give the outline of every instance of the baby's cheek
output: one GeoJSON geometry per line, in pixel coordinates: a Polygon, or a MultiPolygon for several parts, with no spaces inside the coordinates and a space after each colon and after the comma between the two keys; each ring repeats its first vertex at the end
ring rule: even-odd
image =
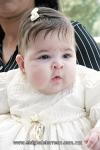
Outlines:
{"type": "Polygon", "coordinates": [[[40,70],[35,72],[34,71],[32,78],[35,85],[36,86],[40,86],[40,87],[44,85],[47,79],[47,77],[46,73],[41,70],[40,72],[40,70]]]}

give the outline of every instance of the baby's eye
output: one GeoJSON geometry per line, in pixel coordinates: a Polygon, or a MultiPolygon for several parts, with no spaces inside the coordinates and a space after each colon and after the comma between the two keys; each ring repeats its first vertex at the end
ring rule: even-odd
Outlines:
{"type": "Polygon", "coordinates": [[[67,58],[71,57],[71,54],[65,54],[64,53],[63,58],[67,58]]]}
{"type": "Polygon", "coordinates": [[[48,55],[43,55],[38,58],[39,59],[44,59],[42,60],[48,59],[51,57],[48,55]]]}

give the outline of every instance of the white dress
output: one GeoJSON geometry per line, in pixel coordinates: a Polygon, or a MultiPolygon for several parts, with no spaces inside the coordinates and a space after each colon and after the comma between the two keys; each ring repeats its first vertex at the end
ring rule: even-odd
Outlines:
{"type": "Polygon", "coordinates": [[[0,74],[0,150],[58,150],[87,150],[83,141],[85,136],[89,133],[90,129],[95,125],[100,128],[100,120],[99,122],[100,116],[100,73],[90,69],[81,66],[77,66],[77,75],[75,83],[73,87],[72,91],[65,90],[57,94],[51,95],[45,95],[34,90],[30,86],[22,75],[19,69],[0,74]]]}

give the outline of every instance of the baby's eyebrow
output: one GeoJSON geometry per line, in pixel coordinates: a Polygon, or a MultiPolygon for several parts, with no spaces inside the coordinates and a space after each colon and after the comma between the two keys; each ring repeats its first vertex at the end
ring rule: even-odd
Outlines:
{"type": "Polygon", "coordinates": [[[50,51],[48,50],[39,50],[35,53],[44,53],[50,51]]]}
{"type": "Polygon", "coordinates": [[[63,50],[65,51],[73,51],[73,49],[69,48],[65,49],[63,50]]]}
{"type": "MultiPolygon", "coordinates": [[[[48,49],[43,49],[36,51],[36,54],[40,54],[48,52],[50,52],[50,50],[48,49]]],[[[64,48],[60,51],[65,52],[72,52],[73,50],[72,49],[68,47],[69,48],[64,48]]]]}

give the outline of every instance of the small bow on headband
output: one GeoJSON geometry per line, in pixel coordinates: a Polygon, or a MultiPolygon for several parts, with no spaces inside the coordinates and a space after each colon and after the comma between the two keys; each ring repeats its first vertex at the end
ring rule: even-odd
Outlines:
{"type": "Polygon", "coordinates": [[[35,21],[38,17],[39,19],[38,8],[34,8],[31,12],[31,18],[30,16],[31,21],[35,21]]]}

